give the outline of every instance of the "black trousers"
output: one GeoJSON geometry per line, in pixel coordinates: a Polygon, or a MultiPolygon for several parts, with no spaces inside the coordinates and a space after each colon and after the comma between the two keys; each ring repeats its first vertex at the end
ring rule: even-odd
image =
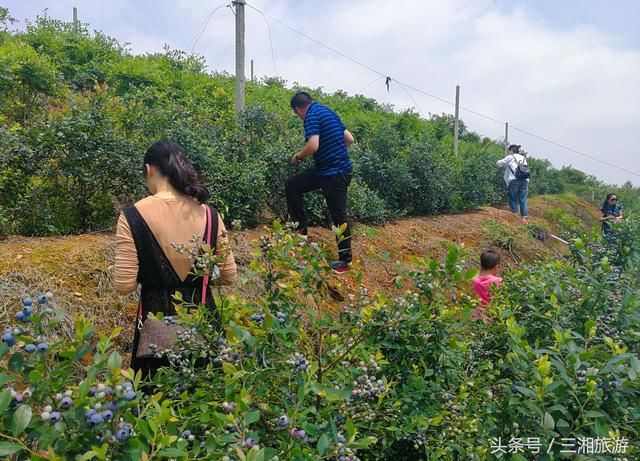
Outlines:
{"type": "Polygon", "coordinates": [[[298,222],[298,230],[306,230],[306,216],[304,206],[304,194],[314,190],[321,189],[329,210],[333,224],[337,227],[345,223],[347,224],[346,230],[342,235],[342,239],[338,241],[339,260],[348,262],[352,260],[351,235],[347,211],[347,190],[352,178],[352,172],[341,173],[335,176],[321,176],[316,174],[313,169],[308,169],[288,178],[285,189],[289,214],[293,222],[298,222]]]}

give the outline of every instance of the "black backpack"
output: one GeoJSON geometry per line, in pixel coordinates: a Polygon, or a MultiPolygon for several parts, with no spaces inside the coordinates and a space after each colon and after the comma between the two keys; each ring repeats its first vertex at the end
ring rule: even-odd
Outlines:
{"type": "Polygon", "coordinates": [[[517,166],[515,171],[509,167],[514,175],[516,179],[529,179],[531,174],[530,169],[527,164],[525,159],[522,163],[518,161],[514,155],[512,155],[515,160],[516,160],[517,166]]]}

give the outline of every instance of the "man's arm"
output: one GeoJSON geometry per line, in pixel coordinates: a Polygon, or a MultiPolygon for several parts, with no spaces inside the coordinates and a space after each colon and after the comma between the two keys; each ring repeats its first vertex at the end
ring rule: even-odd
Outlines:
{"type": "Polygon", "coordinates": [[[347,149],[348,148],[355,142],[353,135],[347,130],[345,128],[344,133],[344,138],[347,149]]]}
{"type": "Polygon", "coordinates": [[[310,136],[302,150],[295,153],[292,158],[290,163],[294,165],[298,165],[303,159],[313,155],[318,150],[319,146],[319,135],[310,136]]]}

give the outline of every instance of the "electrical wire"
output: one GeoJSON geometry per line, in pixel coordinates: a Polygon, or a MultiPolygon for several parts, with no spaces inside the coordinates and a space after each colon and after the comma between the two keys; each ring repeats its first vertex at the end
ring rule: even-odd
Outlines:
{"type": "MultiPolygon", "coordinates": [[[[246,5],[259,12],[273,21],[319,45],[368,70],[381,76],[366,87],[374,83],[380,79],[389,77],[388,74],[383,73],[340,51],[314,38],[295,28],[247,3],[246,5]]],[[[524,134],[558,147],[604,164],[636,176],[640,177],[640,174],[605,161],[593,156],[532,133],[510,125],[511,128],[524,134]]],[[[444,98],[437,96],[400,80],[393,78],[392,80],[399,84],[406,91],[407,88],[447,104],[455,106],[455,103],[444,98]]],[[[503,126],[505,122],[463,106],[459,106],[459,109],[494,122],[503,126]]]]}
{"type": "Polygon", "coordinates": [[[187,43],[187,49],[189,45],[192,41],[194,42],[191,48],[191,52],[192,54],[199,40],[203,34],[207,27],[211,19],[216,12],[220,9],[224,7],[229,7],[231,4],[222,4],[212,10],[207,17],[202,23],[203,24],[200,29],[199,33],[196,33],[192,39],[187,43]]]}
{"type": "Polygon", "coordinates": [[[279,76],[276,64],[273,45],[271,32],[269,23],[265,14],[256,8],[249,4],[245,3],[245,5],[246,5],[258,12],[262,17],[267,27],[268,33],[271,52],[272,61],[274,69],[276,75],[279,79],[279,76]]]}

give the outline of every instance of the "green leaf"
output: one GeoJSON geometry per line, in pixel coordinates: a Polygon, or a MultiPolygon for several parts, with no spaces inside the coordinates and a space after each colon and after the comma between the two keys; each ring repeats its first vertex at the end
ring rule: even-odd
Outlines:
{"type": "Polygon", "coordinates": [[[345,426],[347,433],[347,438],[348,442],[352,442],[355,438],[356,430],[354,425],[350,418],[346,420],[345,426]]]}
{"type": "Polygon", "coordinates": [[[168,458],[185,457],[189,454],[186,451],[175,448],[166,448],[159,451],[158,456],[161,458],[168,458]]]}
{"type": "Polygon", "coordinates": [[[113,371],[113,370],[120,369],[122,365],[122,359],[120,355],[117,351],[113,351],[110,355],[107,362],[109,369],[113,371]]]}
{"type": "Polygon", "coordinates": [[[588,418],[601,418],[606,416],[605,414],[600,411],[594,410],[589,410],[584,413],[584,416],[588,418]]]}
{"type": "Polygon", "coordinates": [[[32,411],[30,406],[26,405],[22,405],[14,412],[12,420],[12,427],[14,436],[17,436],[23,433],[23,432],[29,424],[31,420],[32,416],[32,411]]]}
{"type": "Polygon", "coordinates": [[[42,379],[42,373],[38,370],[33,370],[29,373],[28,378],[30,383],[36,384],[40,383],[42,379]]]}
{"type": "Polygon", "coordinates": [[[595,432],[597,436],[602,437],[607,437],[608,435],[609,430],[608,429],[608,425],[600,419],[596,419],[595,422],[595,432]]]}
{"type": "Polygon", "coordinates": [[[15,352],[10,358],[8,364],[9,370],[10,370],[15,373],[22,373],[23,360],[24,362],[23,357],[21,352],[15,352]]]}
{"type": "Polygon", "coordinates": [[[6,441],[0,441],[0,456],[9,457],[7,456],[13,455],[21,451],[22,450],[22,446],[21,445],[6,441]]]}
{"type": "Polygon", "coordinates": [[[9,350],[9,347],[7,343],[3,342],[1,343],[0,344],[0,359],[2,359],[6,354],[9,350]]]}
{"type": "Polygon", "coordinates": [[[525,395],[532,398],[537,398],[537,396],[534,391],[528,388],[521,386],[514,386],[518,391],[524,395],[525,395]]]}
{"type": "Polygon", "coordinates": [[[98,453],[96,451],[92,450],[91,451],[85,452],[81,457],[77,458],[76,457],[76,461],[86,461],[91,459],[97,456],[98,453]]]}
{"type": "Polygon", "coordinates": [[[551,414],[547,412],[545,412],[543,419],[542,424],[545,429],[551,430],[555,427],[555,422],[551,414]]]}
{"type": "Polygon", "coordinates": [[[11,381],[11,377],[6,373],[2,372],[0,372],[0,387],[4,387],[5,384],[11,381]]]}
{"type": "Polygon", "coordinates": [[[0,414],[3,414],[9,406],[11,402],[11,390],[7,389],[0,393],[0,414]]]}
{"type": "Polygon", "coordinates": [[[320,456],[324,456],[327,452],[330,446],[330,443],[328,438],[326,434],[322,434],[318,441],[317,445],[317,449],[320,456]]]}
{"type": "Polygon", "coordinates": [[[258,411],[254,411],[248,413],[245,418],[245,424],[248,425],[252,424],[256,422],[260,419],[260,412],[258,411]]]}
{"type": "Polygon", "coordinates": [[[559,419],[556,423],[556,427],[558,431],[561,435],[566,436],[568,435],[570,430],[570,426],[568,422],[563,419],[559,419]]]}

